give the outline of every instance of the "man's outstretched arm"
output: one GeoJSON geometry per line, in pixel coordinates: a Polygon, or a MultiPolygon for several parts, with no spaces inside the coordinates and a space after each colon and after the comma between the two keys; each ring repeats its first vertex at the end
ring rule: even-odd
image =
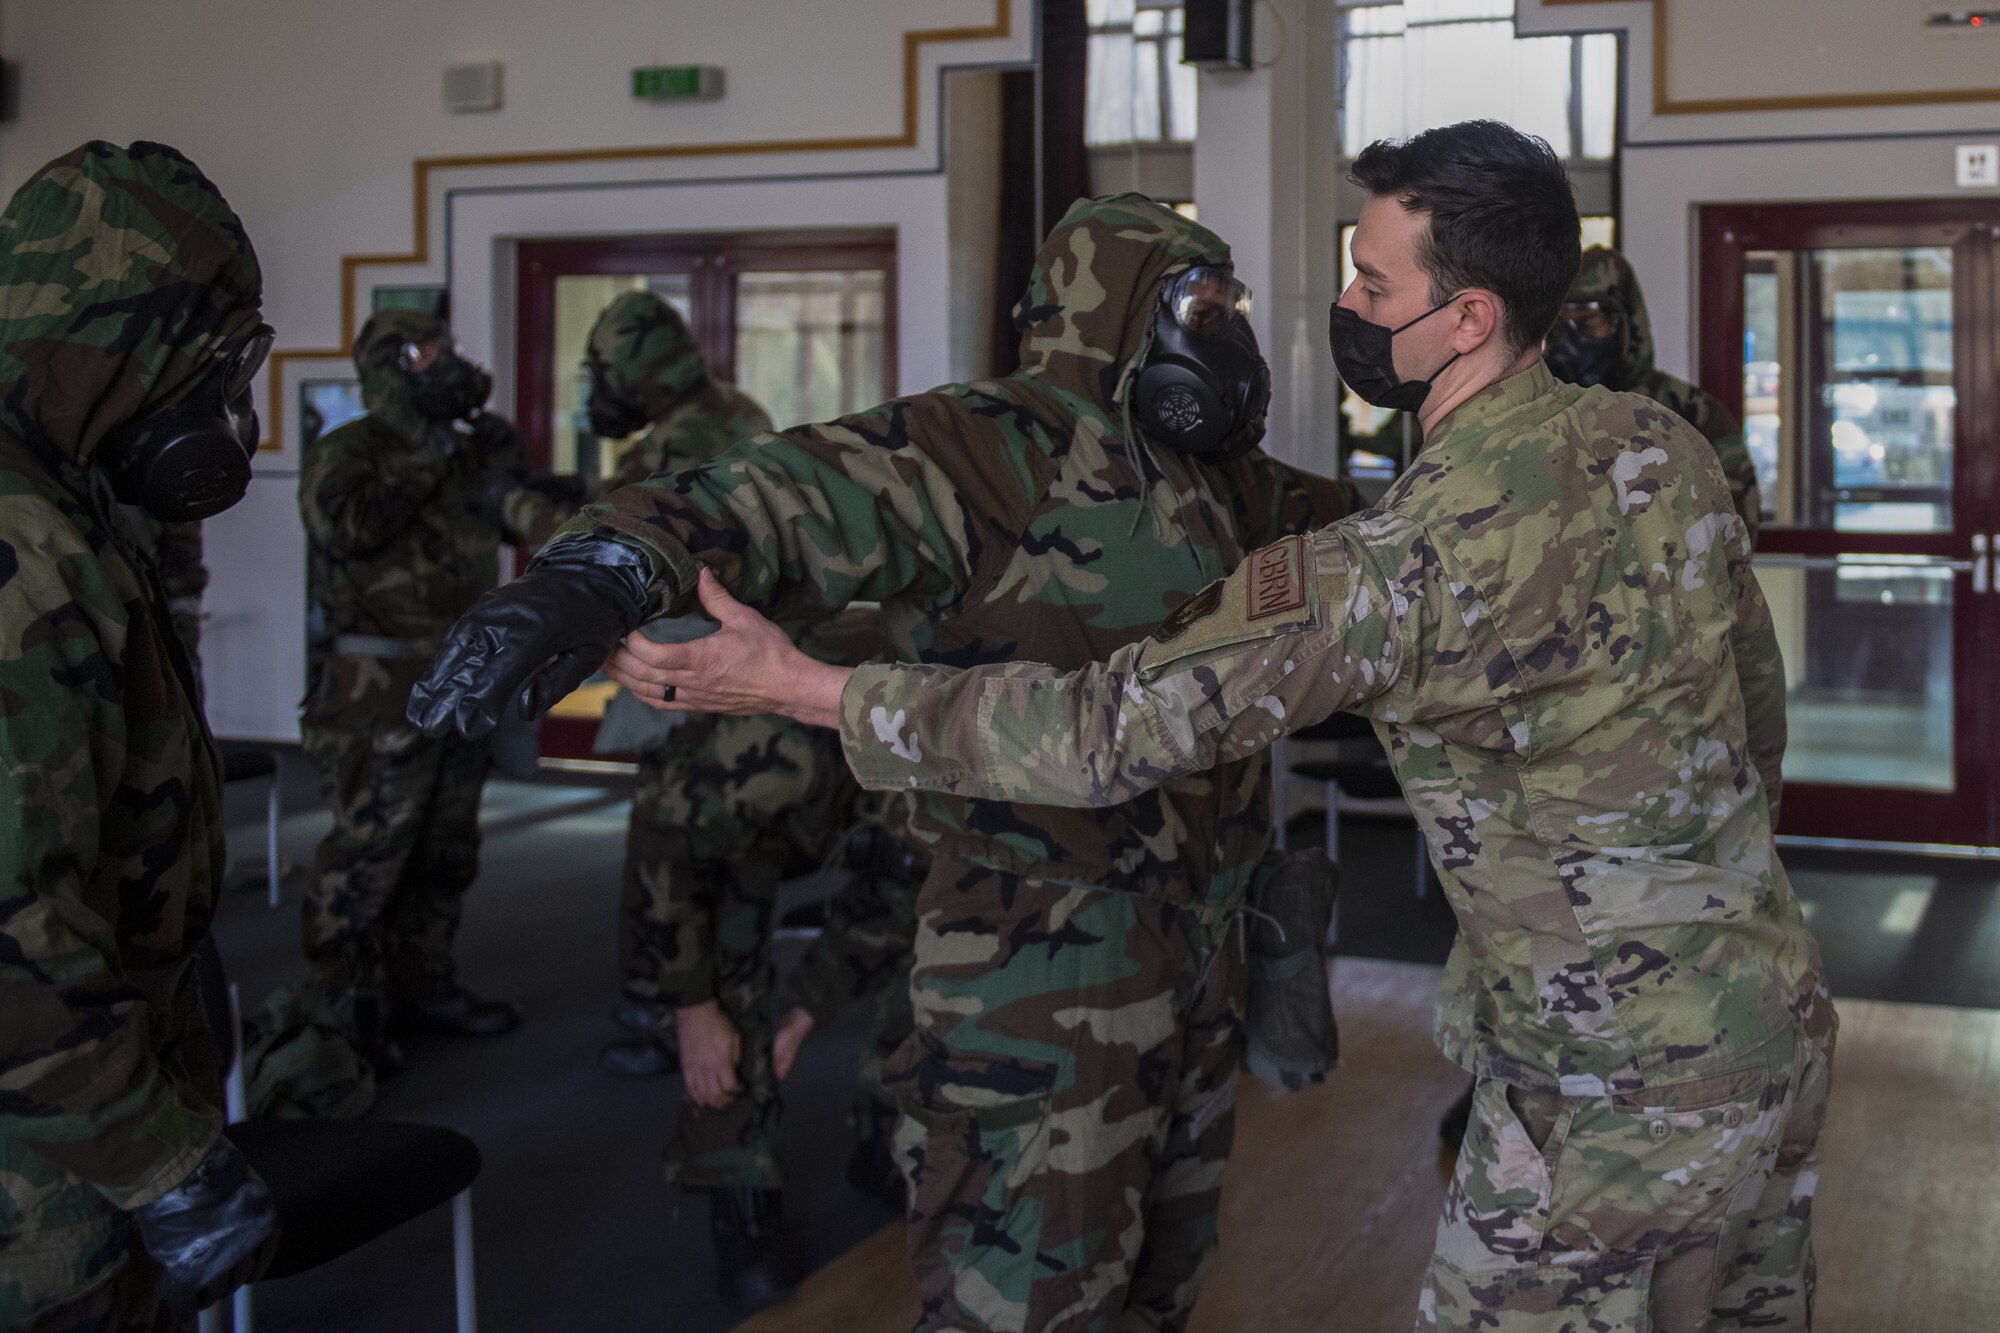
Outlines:
{"type": "Polygon", "coordinates": [[[868,787],[936,789],[964,796],[1063,805],[1114,805],[1167,781],[1254,753],[1283,735],[1384,694],[1398,682],[1407,650],[1409,597],[1393,597],[1355,528],[1345,523],[1254,552],[1232,575],[1197,594],[1143,641],[1076,672],[1026,662],[957,669],[926,665],[832,667],[805,661],[773,627],[705,581],[702,603],[723,624],[723,632],[689,645],[626,644],[607,669],[637,694],[661,706],[728,712],[779,712],[818,725],[840,725],[849,765],[868,787]]]}

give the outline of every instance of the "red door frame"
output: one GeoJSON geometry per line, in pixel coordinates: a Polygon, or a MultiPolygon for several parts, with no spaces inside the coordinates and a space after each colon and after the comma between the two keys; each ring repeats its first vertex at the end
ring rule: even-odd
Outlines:
{"type": "MultiPolygon", "coordinates": [[[[524,240],[516,244],[516,422],[532,465],[547,468],[553,456],[549,426],[554,368],[552,338],[556,281],[565,275],[687,273],[692,276],[690,328],[716,378],[732,382],[736,377],[735,279],[740,272],[872,269],[885,273],[883,400],[894,396],[897,386],[897,249],[895,232],[885,229],[815,229],[722,233],[689,233],[524,240]]],[[[585,719],[548,717],[542,721],[540,750],[545,756],[591,758],[597,723],[585,719]]],[[[525,564],[531,552],[518,551],[517,567],[525,564]]]]}
{"type": "MultiPolygon", "coordinates": [[[[1970,562],[1972,533],[2000,530],[2000,292],[1995,289],[1995,238],[2000,236],[2000,201],[1966,199],[1760,205],[1699,206],[1700,380],[1742,419],[1746,257],[1751,251],[1934,246],[1953,250],[1954,381],[1958,394],[1954,421],[1953,532],[1921,534],[1849,533],[1765,527],[1757,543],[1760,552],[1826,557],[1842,554],[1904,554],[1970,562]]],[[[1901,842],[1992,845],[1996,840],[1993,800],[1997,785],[1990,741],[2000,737],[1999,673],[1991,663],[1995,632],[1991,594],[1974,594],[1969,569],[1954,575],[1953,645],[1956,790],[1948,793],[1787,781],[1781,831],[1806,836],[1901,842]]]]}

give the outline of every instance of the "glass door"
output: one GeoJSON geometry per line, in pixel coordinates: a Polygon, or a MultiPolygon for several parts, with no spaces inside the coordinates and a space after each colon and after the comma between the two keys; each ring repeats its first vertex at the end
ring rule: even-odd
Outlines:
{"type": "Polygon", "coordinates": [[[1993,532],[2000,519],[1992,459],[1995,445],[1993,240],[2000,208],[1916,202],[1902,204],[1711,207],[1702,209],[1703,382],[1743,418],[1765,505],[1755,567],[1775,618],[1786,667],[1789,736],[1782,832],[1893,842],[1986,845],[1996,840],[1987,752],[1995,738],[1995,671],[1980,648],[1994,636],[1993,532]]]}
{"type": "MultiPolygon", "coordinates": [[[[895,393],[894,235],[880,230],[676,235],[525,241],[517,245],[517,424],[534,465],[599,483],[613,475],[625,442],[601,442],[590,432],[584,353],[589,329],[606,305],[628,291],[650,289],[683,314],[715,378],[736,383],[765,406],[779,426],[828,419],[882,402],[895,393]]],[[[554,708],[542,725],[541,754],[565,758],[591,758],[597,726],[616,688],[601,680],[587,684],[554,708]]]]}

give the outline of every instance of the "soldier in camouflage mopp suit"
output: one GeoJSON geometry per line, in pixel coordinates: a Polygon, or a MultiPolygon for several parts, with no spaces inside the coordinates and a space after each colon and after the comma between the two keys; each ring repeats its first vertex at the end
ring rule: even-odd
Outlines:
{"type": "MultiPolygon", "coordinates": [[[[1346,487],[1288,469],[1258,450],[1270,388],[1227,248],[1214,234],[1141,195],[1079,201],[1046,239],[1016,313],[1023,367],[1007,378],[946,386],[832,422],[759,437],[700,467],[615,492],[567,526],[523,580],[473,608],[412,698],[412,717],[432,731],[481,730],[526,687],[529,708],[547,705],[648,615],[694,608],[699,568],[781,621],[823,617],[856,600],[876,601],[897,658],[957,665],[1035,655],[1078,665],[1127,644],[1261,543],[1332,520],[1351,507],[1346,487]],[[488,649],[497,625],[540,618],[540,629],[488,649]]],[[[897,1139],[911,1194],[909,1242],[927,1329],[1182,1328],[1213,1252],[1221,1167],[1231,1144],[1245,977],[1235,934],[1238,907],[1269,840],[1268,766],[1261,756],[1163,788],[1127,806],[1090,812],[930,794],[916,804],[909,831],[931,866],[921,889],[911,993],[917,1030],[884,1071],[903,1111],[897,1139]]]]}
{"type": "Polygon", "coordinates": [[[221,1052],[204,1019],[195,958],[208,944],[223,867],[220,761],[202,715],[194,666],[173,625],[174,606],[149,543],[121,525],[121,502],[177,534],[243,496],[258,435],[249,386],[272,341],[260,318],[260,265],[236,215],[194,163],[165,145],[90,143],[46,165],[19,190],[0,218],[0,821],[0,1327],[37,1333],[165,1333],[257,1272],[276,1225],[271,1195],[223,1133],[221,1052]]]}
{"type": "Polygon", "coordinates": [[[408,691],[454,618],[498,581],[501,541],[528,542],[553,505],[531,488],[523,445],[506,419],[481,410],[491,384],[484,371],[458,355],[446,322],[428,311],[391,310],[374,313],[358,334],[353,353],[367,413],[312,442],[305,451],[297,499],[307,539],[308,683],[301,709],[302,745],[316,766],[335,824],[320,846],[303,907],[303,951],[314,966],[317,1009],[349,1035],[380,1073],[394,1072],[401,1060],[395,1033],[416,1030],[448,1036],[493,1036],[513,1030],[520,1016],[511,1003],[477,996],[459,984],[452,949],[466,895],[478,872],[480,800],[489,768],[488,741],[424,736],[403,717],[408,691]]]}
{"type": "MultiPolygon", "coordinates": [[[[687,1090],[665,1153],[666,1180],[690,1191],[774,1191],[782,1188],[782,1068],[774,1062],[773,913],[781,880],[827,863],[856,815],[856,789],[831,734],[778,717],[693,718],[640,750],[620,903],[619,960],[624,996],[615,1016],[627,1033],[602,1051],[604,1067],[627,1076],[668,1072],[676,1066],[675,1032],[688,1044],[687,1090]]],[[[710,374],[699,346],[677,311],[649,290],[621,294],[597,318],[587,341],[591,426],[605,439],[645,431],[620,457],[613,488],[695,468],[772,424],[750,396],[710,374]]],[[[875,1000],[876,1032],[865,1059],[853,1117],[859,1135],[849,1176],[875,1190],[889,1174],[878,1051],[908,1035],[906,976],[915,895],[899,849],[883,847],[864,865],[851,866],[824,928],[792,976],[792,1023],[827,1021],[853,999],[875,1000]]],[[[724,1227],[716,1235],[718,1284],[739,1309],[768,1303],[796,1283],[795,1265],[773,1236],[724,1227]]],[[[786,625],[807,651],[850,664],[885,654],[872,612],[786,625]]]]}
{"type": "MultiPolygon", "coordinates": [[[[1644,397],[1558,383],[1539,355],[1578,259],[1578,220],[1562,166],[1545,144],[1495,122],[1474,122],[1368,148],[1354,174],[1370,194],[1352,243],[1357,278],[1332,312],[1331,345],[1343,380],[1373,403],[1419,413],[1424,449],[1374,509],[1261,550],[1144,639],[1091,666],[863,667],[851,675],[774,655],[776,688],[758,691],[741,665],[724,667],[732,700],[840,725],[849,761],[865,785],[948,797],[1119,806],[1204,772],[1222,772],[1338,710],[1370,716],[1392,759],[1462,931],[1440,987],[1438,1042],[1477,1079],[1473,1111],[1415,1315],[1419,1329],[1535,1333],[1809,1329],[1814,1285],[1811,1222],[1836,1025],[1818,956],[1773,844],[1785,742],[1784,677],[1771,615],[1753,574],[1747,532],[1713,448],[1685,420],[1644,397]]],[[[703,703],[700,684],[655,664],[650,668],[703,703]]]]}

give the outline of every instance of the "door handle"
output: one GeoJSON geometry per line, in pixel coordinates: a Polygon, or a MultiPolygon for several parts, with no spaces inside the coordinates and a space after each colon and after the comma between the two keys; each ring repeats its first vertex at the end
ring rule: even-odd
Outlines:
{"type": "Polygon", "coordinates": [[[1986,594],[1990,588],[1990,544],[1988,534],[1979,533],[1972,536],[1972,591],[1976,594],[1986,594]]]}

